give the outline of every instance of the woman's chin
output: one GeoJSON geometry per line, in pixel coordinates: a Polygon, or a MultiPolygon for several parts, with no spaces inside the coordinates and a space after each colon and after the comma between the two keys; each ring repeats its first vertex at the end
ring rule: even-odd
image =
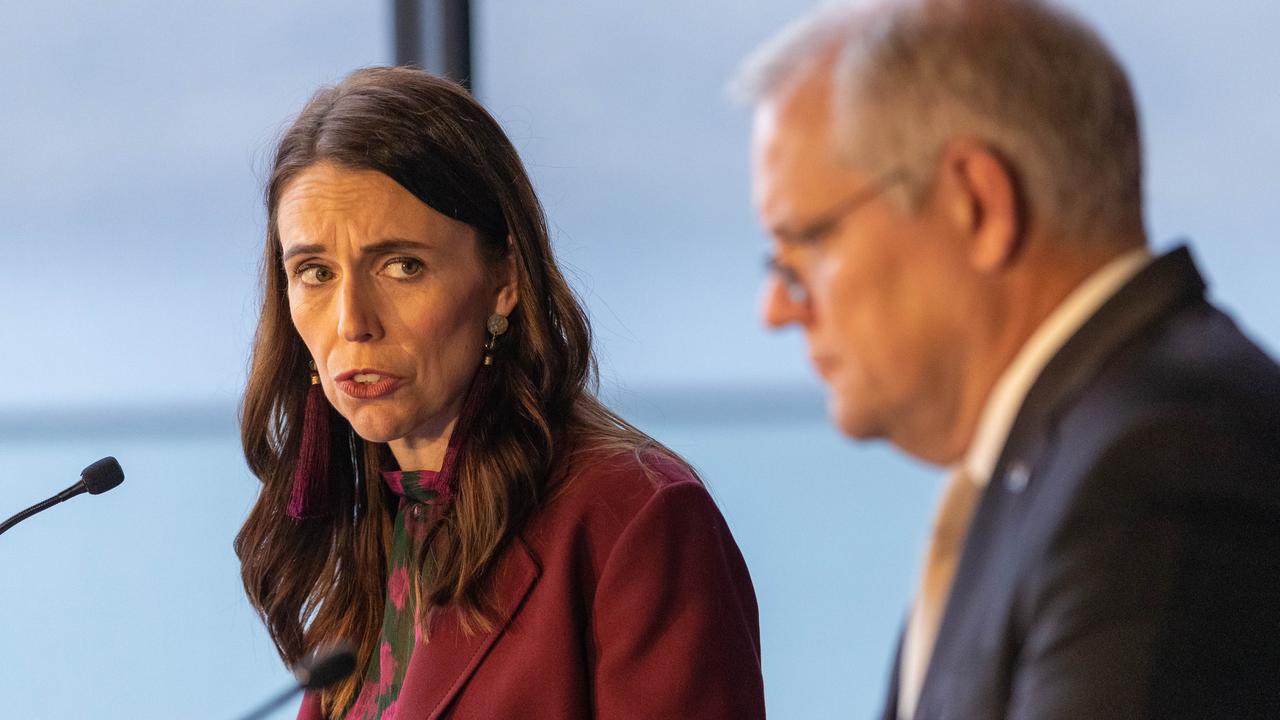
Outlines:
{"type": "Polygon", "coordinates": [[[455,415],[450,420],[443,420],[441,414],[421,416],[401,407],[393,408],[394,412],[387,412],[388,408],[366,407],[359,408],[349,415],[343,413],[356,435],[368,442],[379,443],[393,443],[397,441],[429,441],[447,432],[455,415]]]}
{"type": "Polygon", "coordinates": [[[388,443],[403,437],[405,433],[395,424],[380,419],[356,417],[347,419],[356,435],[367,442],[380,443],[388,443]]]}

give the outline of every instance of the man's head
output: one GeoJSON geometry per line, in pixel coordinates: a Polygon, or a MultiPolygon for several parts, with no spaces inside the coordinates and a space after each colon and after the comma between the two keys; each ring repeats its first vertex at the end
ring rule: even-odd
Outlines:
{"type": "Polygon", "coordinates": [[[962,452],[990,386],[1035,326],[1076,283],[1113,254],[1142,242],[1140,155],[1136,114],[1125,74],[1097,37],[1080,23],[1039,2],[1012,0],[927,0],[866,10],[830,5],[785,31],[750,60],[737,83],[737,91],[756,106],[753,140],[754,194],[760,216],[774,243],[774,277],[766,289],[764,319],[772,326],[795,324],[804,328],[815,365],[832,389],[832,412],[841,429],[853,437],[886,437],[912,454],[938,462],[952,461],[962,452]]]}

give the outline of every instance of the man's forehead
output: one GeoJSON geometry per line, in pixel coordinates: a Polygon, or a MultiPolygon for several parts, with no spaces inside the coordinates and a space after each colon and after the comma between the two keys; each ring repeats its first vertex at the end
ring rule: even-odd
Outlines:
{"type": "Polygon", "coordinates": [[[828,94],[823,86],[799,88],[788,96],[780,96],[758,106],[753,125],[753,161],[755,173],[757,202],[765,201],[779,187],[809,186],[813,180],[848,173],[849,169],[838,152],[834,126],[828,94]]]}
{"type": "Polygon", "coordinates": [[[828,64],[816,64],[806,69],[788,82],[783,84],[762,104],[771,108],[772,113],[778,122],[783,122],[789,126],[801,126],[810,127],[830,124],[833,92],[833,68],[828,64]]]}
{"type": "Polygon", "coordinates": [[[775,163],[788,160],[797,156],[812,156],[818,154],[819,148],[826,145],[830,136],[829,125],[823,118],[789,112],[770,111],[763,108],[757,115],[754,133],[754,149],[760,161],[775,163]]]}

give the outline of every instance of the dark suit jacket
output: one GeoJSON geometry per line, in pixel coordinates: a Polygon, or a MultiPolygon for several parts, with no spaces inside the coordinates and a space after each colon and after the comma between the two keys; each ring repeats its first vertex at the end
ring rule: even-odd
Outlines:
{"type": "MultiPolygon", "coordinates": [[[[656,452],[577,455],[565,470],[558,492],[505,552],[494,588],[499,612],[492,630],[467,636],[453,611],[436,613],[427,642],[416,645],[399,698],[397,720],[541,718],[644,718],[749,720],[764,717],[757,604],[745,563],[723,519],[703,485],[684,466],[656,452]]],[[[300,720],[321,720],[316,697],[306,697],[299,715],[300,720]]]]}
{"type": "MultiPolygon", "coordinates": [[[[1159,718],[1280,718],[1280,368],[1204,298],[1204,284],[1184,248],[1156,260],[1123,288],[1065,344],[1031,388],[972,522],[915,715],[920,720],[1010,718],[1080,720],[1159,718]]],[[[885,717],[896,717],[897,662],[885,717]]]]}

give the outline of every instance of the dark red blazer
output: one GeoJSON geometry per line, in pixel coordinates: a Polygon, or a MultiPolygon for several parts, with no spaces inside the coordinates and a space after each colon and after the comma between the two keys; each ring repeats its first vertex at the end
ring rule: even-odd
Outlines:
{"type": "MultiPolygon", "coordinates": [[[[495,574],[496,619],[491,630],[464,634],[455,613],[447,609],[434,615],[427,642],[416,645],[399,698],[397,720],[536,718],[648,718],[748,720],[765,717],[757,606],[748,570],[724,520],[702,483],[683,465],[654,451],[577,454],[561,472],[553,497],[508,547],[495,574]]],[[[306,696],[298,719],[323,720],[317,697],[306,696]]]]}

